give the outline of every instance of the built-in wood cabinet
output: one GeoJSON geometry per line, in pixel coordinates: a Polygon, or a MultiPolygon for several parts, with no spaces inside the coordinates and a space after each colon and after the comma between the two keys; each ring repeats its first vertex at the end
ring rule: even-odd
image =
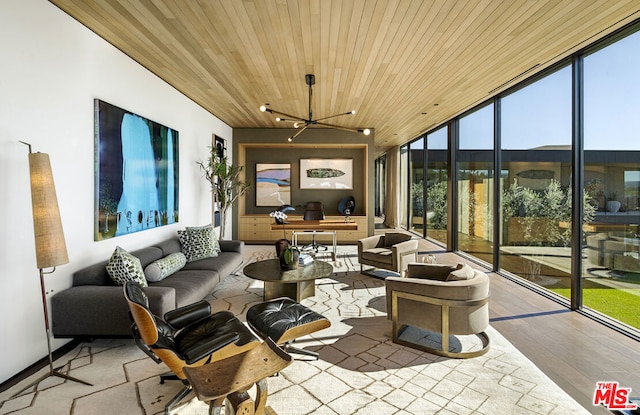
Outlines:
{"type": "MultiPolygon", "coordinates": [[[[269,164],[288,164],[290,168],[289,196],[282,201],[296,208],[294,212],[287,212],[290,221],[302,220],[306,204],[310,201],[320,201],[323,205],[326,219],[334,221],[344,221],[339,208],[341,201],[348,197],[354,198],[356,205],[350,220],[357,224],[357,230],[336,230],[337,244],[353,244],[373,232],[373,161],[372,150],[374,137],[331,129],[311,129],[305,132],[305,141],[286,144],[282,141],[291,131],[276,129],[235,129],[234,133],[233,146],[233,160],[239,165],[244,167],[241,173],[241,179],[255,184],[257,180],[257,165],[262,163],[269,164]],[[351,188],[304,189],[300,187],[301,160],[306,158],[317,159],[352,159],[353,181],[351,188]]],[[[284,237],[282,229],[271,229],[275,221],[269,214],[278,206],[264,206],[256,200],[257,191],[249,191],[239,198],[233,214],[234,223],[233,236],[248,243],[259,244],[266,243],[271,244],[284,237]]],[[[325,244],[332,242],[332,234],[318,234],[315,239],[325,244]]],[[[312,237],[301,232],[297,244],[309,243],[312,237]]],[[[286,238],[292,240],[291,229],[286,229],[286,238]]]]}
{"type": "MultiPolygon", "coordinates": [[[[276,230],[272,230],[272,226],[274,219],[268,215],[240,215],[238,223],[238,238],[248,243],[272,243],[284,237],[284,232],[286,232],[287,239],[291,240],[291,230],[285,227],[285,231],[281,229],[276,230]]],[[[358,225],[358,230],[338,230],[336,235],[338,244],[355,244],[357,240],[361,239],[368,236],[368,222],[366,216],[351,216],[351,221],[358,225]]],[[[311,241],[311,235],[306,236],[303,232],[298,235],[298,243],[303,244],[311,241]]],[[[331,243],[331,235],[317,235],[316,240],[323,243],[331,243]]],[[[345,218],[341,216],[327,216],[326,219],[339,221],[345,218]]],[[[302,216],[295,216],[291,215],[289,220],[302,220],[302,216]]]]}

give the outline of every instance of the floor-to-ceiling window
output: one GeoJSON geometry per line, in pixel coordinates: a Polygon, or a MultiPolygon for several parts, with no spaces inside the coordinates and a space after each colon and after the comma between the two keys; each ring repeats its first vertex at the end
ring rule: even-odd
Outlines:
{"type": "Polygon", "coordinates": [[[493,265],[493,225],[492,214],[493,210],[494,162],[494,105],[490,104],[474,111],[464,116],[459,119],[459,149],[457,159],[458,223],[458,249],[477,257],[488,263],[493,265]]]}
{"type": "Polygon", "coordinates": [[[584,177],[585,187],[590,196],[589,200],[597,210],[591,223],[584,226],[586,247],[583,257],[583,304],[636,328],[640,327],[640,124],[640,31],[584,57],[584,131],[585,165],[584,177]]]}
{"type": "Polygon", "coordinates": [[[398,222],[401,228],[409,229],[408,222],[408,217],[409,185],[409,179],[408,175],[409,169],[409,147],[406,145],[401,147],[400,151],[399,170],[400,177],[399,180],[400,188],[399,213],[398,222]]]}
{"type": "Polygon", "coordinates": [[[447,245],[447,208],[448,204],[447,200],[448,136],[448,127],[444,126],[428,134],[426,138],[427,156],[426,209],[426,236],[447,245]]]}
{"type": "MultiPolygon", "coordinates": [[[[556,292],[558,301],[578,307],[584,306],[591,315],[601,318],[603,314],[636,329],[640,328],[640,220],[640,84],[637,80],[640,68],[640,22],[636,25],[580,52],[540,74],[519,84],[401,148],[403,225],[419,233],[419,187],[420,169],[411,153],[418,153],[425,140],[424,198],[423,219],[426,237],[447,245],[447,225],[453,223],[451,247],[479,258],[504,274],[529,281],[538,290],[556,292]],[[455,145],[454,166],[448,166],[450,138],[455,145]],[[448,218],[448,194],[454,197],[453,221],[448,218]],[[455,175],[454,189],[447,189],[448,169],[455,175]],[[585,184],[579,189],[573,188],[573,182],[585,184]],[[581,235],[572,235],[577,223],[581,235]],[[574,200],[583,204],[574,211],[574,200]],[[449,138],[448,126],[454,127],[449,138]],[[581,287],[582,292],[571,291],[581,287]]],[[[640,331],[617,325],[633,337],[640,338],[640,331]]]]}
{"type": "Polygon", "coordinates": [[[424,235],[424,161],[425,154],[424,149],[424,140],[422,137],[409,144],[410,181],[409,183],[410,189],[409,220],[410,230],[422,236],[424,235]]]}
{"type": "Polygon", "coordinates": [[[501,268],[546,288],[569,288],[571,284],[571,185],[572,101],[571,67],[565,67],[502,98],[501,103],[501,221],[500,262],[501,268]]]}
{"type": "Polygon", "coordinates": [[[386,197],[386,192],[385,188],[387,183],[386,170],[386,155],[384,155],[375,160],[375,181],[374,186],[375,190],[374,203],[375,216],[381,219],[385,217],[386,207],[385,201],[386,197]]]}

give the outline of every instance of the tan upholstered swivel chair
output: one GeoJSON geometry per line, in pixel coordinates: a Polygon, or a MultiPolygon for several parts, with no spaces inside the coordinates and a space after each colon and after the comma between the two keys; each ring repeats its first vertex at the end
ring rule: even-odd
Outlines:
{"type": "Polygon", "coordinates": [[[414,263],[408,265],[407,278],[391,277],[385,279],[386,288],[387,316],[393,323],[393,342],[446,357],[465,358],[480,356],[489,350],[489,338],[485,332],[489,324],[489,278],[486,274],[467,265],[452,266],[435,264],[414,263]],[[409,326],[442,334],[442,348],[434,348],[400,339],[401,333],[409,326]],[[451,350],[450,345],[450,335],[476,335],[482,344],[469,350],[451,350]]]}
{"type": "Polygon", "coordinates": [[[358,254],[358,260],[360,264],[360,269],[363,273],[363,264],[396,272],[402,275],[405,271],[409,263],[417,261],[418,243],[418,239],[412,239],[411,235],[399,232],[386,232],[385,234],[377,235],[361,239],[357,242],[358,254]]]}

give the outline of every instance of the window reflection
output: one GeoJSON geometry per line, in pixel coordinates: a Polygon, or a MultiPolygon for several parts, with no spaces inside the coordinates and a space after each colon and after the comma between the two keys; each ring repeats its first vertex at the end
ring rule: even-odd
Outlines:
{"type": "Polygon", "coordinates": [[[493,223],[492,219],[493,201],[494,165],[493,158],[494,140],[493,113],[494,107],[493,103],[461,118],[459,122],[459,144],[457,176],[458,196],[458,246],[459,250],[469,253],[490,264],[493,264],[493,223]]]}
{"type": "Polygon", "coordinates": [[[424,159],[425,155],[424,148],[424,139],[420,138],[410,144],[410,172],[411,170],[409,217],[410,230],[422,236],[424,235],[424,159]]]}
{"type": "Polygon", "coordinates": [[[502,99],[502,132],[501,217],[502,231],[500,249],[500,264],[503,269],[551,290],[571,288],[571,180],[571,70],[568,66],[502,99]]]}
{"type": "Polygon", "coordinates": [[[448,164],[447,160],[448,144],[448,127],[445,126],[427,135],[427,172],[426,195],[426,216],[427,225],[426,236],[447,245],[447,172],[448,164]]]}
{"type": "Polygon", "coordinates": [[[595,309],[633,327],[640,328],[640,318],[637,311],[640,307],[640,214],[638,197],[640,185],[640,141],[638,137],[640,129],[640,88],[637,81],[637,75],[640,71],[640,33],[636,33],[584,58],[585,166],[585,188],[589,190],[596,210],[593,220],[583,226],[586,244],[583,256],[583,302],[585,306],[595,309]]]}

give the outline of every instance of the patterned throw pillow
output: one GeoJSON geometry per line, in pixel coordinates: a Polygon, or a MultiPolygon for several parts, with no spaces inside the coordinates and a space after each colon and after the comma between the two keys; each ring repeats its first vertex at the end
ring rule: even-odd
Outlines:
{"type": "Polygon", "coordinates": [[[185,255],[181,252],[177,252],[168,255],[160,259],[153,262],[145,267],[144,272],[147,281],[154,282],[160,281],[184,267],[187,261],[185,255]]]}
{"type": "Polygon", "coordinates": [[[128,281],[132,280],[144,287],[148,286],[141,263],[139,259],[122,248],[117,246],[108,263],[106,269],[111,279],[118,285],[123,285],[128,281]]]}
{"type": "Polygon", "coordinates": [[[191,262],[197,260],[205,258],[218,256],[220,249],[218,239],[212,225],[208,225],[200,227],[188,227],[184,230],[178,231],[178,236],[182,246],[182,251],[186,257],[187,262],[191,262]]]}

